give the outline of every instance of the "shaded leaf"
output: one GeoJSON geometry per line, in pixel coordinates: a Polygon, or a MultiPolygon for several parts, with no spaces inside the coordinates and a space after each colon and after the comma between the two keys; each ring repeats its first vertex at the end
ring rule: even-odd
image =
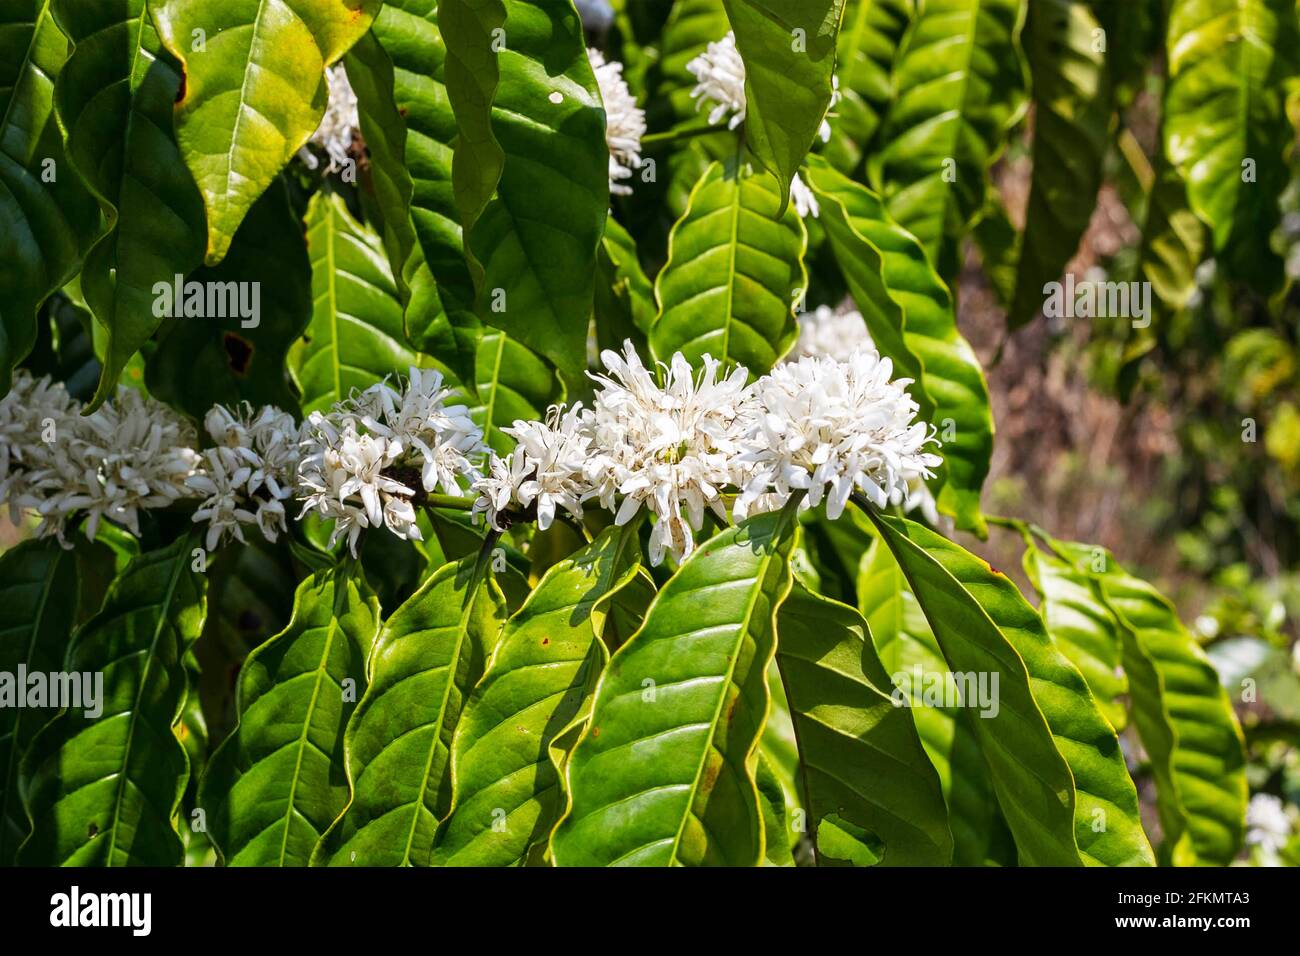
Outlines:
{"type": "Polygon", "coordinates": [[[896,706],[890,695],[893,688],[866,633],[866,623],[855,609],[815,594],[796,581],[778,614],[777,662],[790,706],[799,748],[799,767],[809,812],[809,827],[818,827],[826,816],[864,830],[881,840],[880,862],[886,865],[945,865],[951,859],[952,843],[940,781],[922,747],[909,711],[896,706]]]}
{"type": "Polygon", "coordinates": [[[203,0],[149,0],[149,11],[167,50],[182,64],[184,83],[175,104],[175,129],[182,156],[201,192],[207,215],[206,263],[212,266],[223,260],[245,215],[282,169],[307,142],[320,124],[329,97],[324,72],[364,35],[379,8],[380,0],[297,0],[291,7],[275,0],[235,0],[217,5],[203,0]]]}
{"type": "Polygon", "coordinates": [[[239,674],[237,692],[238,725],[214,753],[201,782],[199,804],[207,810],[209,835],[226,866],[305,866],[321,836],[347,805],[349,789],[344,772],[344,729],[366,684],[366,664],[378,625],[379,605],[354,566],[317,571],[299,585],[289,626],[250,653],[239,674]]]}
{"type": "Polygon", "coordinates": [[[177,866],[184,850],[175,819],[189,775],[189,759],[174,733],[186,700],[188,683],[182,660],[200,633],[205,611],[203,578],[191,571],[193,541],[184,536],[170,546],[135,557],[113,583],[101,610],[78,630],[67,652],[65,670],[83,675],[82,707],[74,703],[38,733],[22,763],[22,790],[33,827],[17,858],[21,865],[123,866],[130,865],[177,866]],[[85,684],[88,673],[102,689],[96,708],[85,684]]]}

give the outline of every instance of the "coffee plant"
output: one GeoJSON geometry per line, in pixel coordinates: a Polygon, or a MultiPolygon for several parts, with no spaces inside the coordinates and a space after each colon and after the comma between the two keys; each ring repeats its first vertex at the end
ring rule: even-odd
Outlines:
{"type": "MultiPolygon", "coordinates": [[[[982,268],[1014,329],[1036,320],[1105,321],[1123,329],[1123,368],[1132,380],[1189,300],[1209,254],[1239,300],[1279,311],[1294,282],[1278,245],[1300,114],[1300,21],[1290,0],[185,0],[0,0],[0,491],[13,525],[0,565],[0,862],[12,865],[1228,865],[1243,851],[1249,795],[1242,730],[1216,668],[1171,602],[1108,550],[981,507],[996,431],[985,372],[956,322],[962,269],[982,268]],[[1119,282],[1066,272],[1104,190],[1122,182],[1140,238],[1119,282]],[[1033,176],[1023,218],[1002,208],[993,173],[1006,149],[1029,151],[1033,176]],[[970,551],[992,534],[1023,542],[1023,587],[970,551]],[[1155,101],[1158,130],[1130,127],[1131,105],[1155,101]]],[[[1287,811],[1251,808],[1274,856],[1286,848],[1287,811]]]]}

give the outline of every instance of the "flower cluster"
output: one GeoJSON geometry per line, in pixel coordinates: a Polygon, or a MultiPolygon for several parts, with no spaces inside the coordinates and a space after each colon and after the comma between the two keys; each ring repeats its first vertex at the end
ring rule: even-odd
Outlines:
{"type": "Polygon", "coordinates": [[[858,351],[842,362],[827,358],[804,357],[781,365],[755,384],[755,399],[762,412],[756,414],[745,438],[743,460],[753,466],[734,509],[741,517],[756,505],[765,505],[774,492],[781,499],[797,491],[807,492],[807,503],[814,507],[827,498],[827,516],[834,519],[842,513],[853,490],[862,491],[877,507],[911,499],[910,482],[930,477],[942,459],[924,450],[934,439],[927,424],[914,421],[919,406],[904,390],[910,379],[891,381],[892,363],[873,352],[858,351]]]}
{"type": "MultiPolygon", "coordinates": [[[[339,63],[326,71],[328,102],[320,124],[308,143],[322,149],[331,161],[324,172],[333,173],[345,167],[348,162],[356,131],[360,128],[357,98],[352,88],[343,64],[339,63]]],[[[311,171],[318,168],[319,160],[311,150],[304,146],[298,153],[299,158],[311,171]]]]}
{"type": "Polygon", "coordinates": [[[611,193],[629,195],[633,190],[621,181],[632,178],[633,173],[641,164],[641,139],[647,129],[645,112],[636,106],[636,101],[622,75],[623,63],[607,62],[599,51],[588,48],[588,55],[594,71],[606,114],[606,136],[609,153],[609,180],[611,193]]]}
{"type": "MultiPolygon", "coordinates": [[[[745,90],[746,72],[744,62],[737,49],[733,32],[729,32],[719,41],[709,43],[705,51],[688,62],[686,69],[698,80],[690,94],[698,110],[706,101],[715,104],[708,117],[709,124],[717,124],[729,114],[728,128],[734,129],[744,121],[747,114],[747,100],[745,90]]],[[[790,197],[800,218],[819,217],[820,210],[815,195],[796,173],[790,185],[790,197]]],[[[833,76],[830,108],[834,108],[841,98],[838,76],[833,76]]],[[[828,119],[823,118],[819,130],[819,138],[824,142],[829,142],[832,130],[828,119]]]]}
{"type": "Polygon", "coordinates": [[[516,422],[510,432],[520,443],[510,456],[492,459],[487,475],[474,484],[480,496],[474,508],[500,529],[535,506],[548,525],[559,506],[580,519],[584,502],[595,499],[622,525],[644,510],[655,516],[649,545],[651,563],[658,565],[669,552],[679,561],[691,553],[707,508],[726,522],[730,499],[732,519],[782,507],[795,492],[803,495],[800,508],[816,506],[825,496],[832,518],[842,511],[852,490],[859,489],[878,505],[914,502],[942,459],[924,449],[936,440],[929,426],[914,421],[918,408],[905,390],[908,380],[890,381],[891,363],[871,351],[855,351],[845,360],[805,357],[786,363],[751,384],[743,366],[723,376],[718,362],[706,355],[697,374],[679,353],[652,375],[628,342],[623,353],[602,352],[606,373],[592,376],[598,385],[592,409],[552,407],[545,423],[516,422]]]}
{"type": "Polygon", "coordinates": [[[205,418],[205,428],[214,446],[203,451],[200,465],[185,483],[203,499],[193,517],[194,522],[209,522],[205,545],[211,551],[229,536],[244,543],[242,525],[253,525],[272,543],[286,527],[285,500],[293,497],[299,453],[299,429],[292,416],[270,405],[256,412],[247,404],[233,411],[221,405],[214,406],[205,418]]]}
{"type": "Polygon", "coordinates": [[[42,518],[36,534],[63,539],[67,523],[75,513],[87,516],[87,533],[92,536],[104,517],[138,534],[140,511],[169,506],[194,494],[186,484],[199,465],[192,426],[167,407],[132,390],[120,387],[115,398],[87,417],[60,385],[17,371],[12,391],[0,402],[0,430],[4,435],[4,450],[0,454],[0,489],[15,519],[26,510],[42,518]]]}
{"type": "Polygon", "coordinates": [[[730,113],[728,128],[735,129],[744,121],[747,113],[747,102],[745,90],[746,70],[735,41],[734,32],[729,31],[720,41],[710,42],[705,51],[687,63],[686,68],[696,79],[697,83],[690,94],[698,110],[706,101],[715,104],[708,117],[710,126],[719,123],[730,113]]]}
{"type": "Polygon", "coordinates": [[[879,505],[915,502],[940,459],[926,449],[935,439],[901,381],[891,381],[892,364],[869,349],[855,349],[845,358],[803,355],[751,383],[743,366],[724,372],[719,362],[705,355],[697,372],[680,353],[655,368],[646,368],[629,341],[622,352],[604,351],[592,405],[553,406],[543,421],[518,421],[502,431],[517,443],[505,457],[491,452],[465,406],[453,403],[440,373],[414,367],[395,387],[385,380],[309,416],[299,428],[289,414],[271,406],[213,407],[205,417],[206,448],[188,421],[141,393],[125,389],[88,417],[58,384],[18,371],[13,389],[0,403],[0,495],[16,514],[33,510],[42,520],[38,533],[62,536],[71,517],[85,515],[90,535],[104,517],[139,534],[139,512],[190,500],[195,523],[205,524],[208,550],[255,528],[272,542],[287,529],[287,502],[300,500],[299,519],[311,513],[333,522],[331,545],[344,538],[355,556],[362,530],[381,527],[404,539],[421,539],[417,512],[437,492],[457,499],[473,489],[472,511],[502,532],[521,519],[547,529],[561,511],[581,520],[585,504],[595,501],[623,526],[644,512],[654,517],[649,546],[652,563],[689,556],[708,510],[724,521],[782,507],[797,493],[803,509],[828,501],[828,515],[836,517],[855,488],[879,505]]]}
{"type": "Polygon", "coordinates": [[[298,477],[304,515],[312,511],[334,523],[331,545],[345,535],[354,555],[362,529],[382,526],[403,539],[421,540],[415,507],[428,494],[440,489],[453,496],[462,493],[462,478],[472,482],[479,474],[470,459],[485,452],[481,431],[472,423],[466,406],[445,404],[451,393],[439,372],[412,367],[401,392],[383,381],[336,405],[327,413],[312,412],[304,424],[298,477]]]}
{"type": "Polygon", "coordinates": [[[875,346],[861,313],[850,306],[843,306],[837,309],[822,304],[814,312],[802,314],[799,319],[799,336],[793,351],[791,359],[805,356],[828,357],[838,360],[846,360],[857,351],[875,351],[875,346]]]}

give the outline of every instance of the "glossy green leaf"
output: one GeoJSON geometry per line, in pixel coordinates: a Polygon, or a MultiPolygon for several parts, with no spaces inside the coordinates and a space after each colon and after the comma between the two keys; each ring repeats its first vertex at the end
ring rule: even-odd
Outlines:
{"type": "Polygon", "coordinates": [[[503,610],[499,592],[475,569],[480,559],[476,554],[441,568],[386,620],[370,660],[370,685],[348,724],[345,742],[347,776],[353,794],[346,810],[323,839],[312,862],[333,865],[428,865],[438,822],[451,807],[450,748],[470,690],[481,677],[499,635],[503,610]]]}
{"type": "Polygon", "coordinates": [[[276,183],[257,201],[240,228],[226,258],[216,267],[202,267],[190,275],[189,282],[240,283],[244,311],[231,310],[229,317],[181,318],[171,323],[146,363],[146,381],[150,394],[201,420],[214,403],[233,405],[244,400],[256,406],[271,404],[292,412],[298,407],[286,371],[286,356],[293,342],[302,334],[312,314],[312,274],[300,223],[292,208],[284,184],[276,183]]]}
{"type": "Polygon", "coordinates": [[[813,144],[832,99],[836,46],[846,0],[723,0],[738,50],[744,60],[746,105],[745,138],[759,163],[776,176],[782,208],[788,200],[790,183],[813,144]]]}
{"type": "Polygon", "coordinates": [[[652,284],[646,275],[639,260],[635,241],[618,221],[611,217],[607,221],[598,261],[598,273],[594,306],[597,343],[601,349],[621,350],[625,341],[631,339],[641,349],[656,317],[657,310],[652,284]]]}
{"type": "Polygon", "coordinates": [[[204,216],[201,198],[184,165],[172,131],[172,109],[182,78],[175,60],[164,51],[143,0],[107,4],[90,0],[54,0],[55,16],[75,46],[56,88],[58,115],[67,132],[68,159],[98,197],[111,230],[89,252],[80,283],[92,312],[107,334],[107,354],[93,406],[113,395],[127,361],[150,339],[172,303],[159,298],[158,282],[173,286],[177,275],[186,275],[202,262],[204,216]]]}
{"type": "Polygon", "coordinates": [[[552,566],[519,610],[509,619],[486,674],[470,696],[452,745],[453,811],[440,829],[433,862],[444,865],[515,865],[523,863],[534,844],[544,843],[565,805],[557,769],[548,754],[551,744],[579,714],[592,694],[609,656],[601,637],[612,597],[637,574],[639,545],[635,526],[611,527],[584,549],[552,566]]]}
{"type": "Polygon", "coordinates": [[[765,836],[765,848],[764,865],[779,866],[793,866],[794,861],[789,834],[789,824],[784,790],[780,779],[765,753],[760,752],[756,772],[756,784],[765,836]]]}
{"type": "Polygon", "coordinates": [[[656,358],[666,361],[679,350],[693,363],[706,353],[723,362],[745,365],[755,376],[767,372],[792,346],[798,334],[793,308],[806,289],[807,278],[802,259],[807,243],[806,229],[791,207],[778,216],[781,200],[773,175],[753,169],[737,155],[728,163],[713,162],[692,191],[688,209],[671,231],[668,262],[658,275],[655,288],[659,313],[649,337],[656,358]]]}
{"type": "Polygon", "coordinates": [[[1002,150],[1004,137],[1024,111],[1025,70],[1018,42],[1025,6],[1022,0],[926,0],[904,39],[895,62],[894,85],[896,96],[880,134],[881,150],[869,159],[873,182],[880,188],[893,218],[920,239],[942,276],[949,280],[956,272],[955,246],[981,208],[987,170],[1002,150]]]}
{"type": "MultiPolygon", "coordinates": [[[[27,674],[55,672],[61,670],[77,615],[78,571],[75,553],[61,548],[57,542],[51,539],[25,542],[0,555],[0,670],[11,684],[10,691],[25,692],[27,682],[18,678],[22,667],[27,674]]],[[[13,865],[18,847],[30,830],[20,791],[20,761],[38,730],[59,712],[55,707],[19,707],[10,699],[0,709],[0,867],[13,865]]]]}
{"type": "Polygon", "coordinates": [[[857,610],[811,592],[797,581],[778,613],[777,663],[789,702],[798,744],[802,789],[808,801],[808,829],[815,829],[827,815],[865,830],[883,843],[882,865],[946,865],[952,856],[952,843],[940,781],[923,748],[908,710],[896,706],[891,698],[892,686],[866,633],[866,623],[857,610]]]}
{"type": "Polygon", "coordinates": [[[504,29],[507,42],[496,54],[491,53],[492,37],[476,30],[454,35],[445,17],[458,8],[456,22],[463,27],[466,8],[488,6],[461,2],[445,6],[442,26],[451,43],[447,65],[447,88],[461,130],[453,169],[455,185],[479,289],[481,319],[554,362],[568,380],[579,381],[586,366],[586,341],[592,309],[596,256],[608,209],[608,151],[604,134],[604,115],[578,15],[569,0],[506,0],[504,29]],[[491,142],[505,153],[496,195],[476,218],[473,214],[492,166],[491,142]],[[483,105],[499,65],[499,79],[492,102],[489,144],[480,143],[483,105]],[[486,56],[494,59],[490,72],[466,84],[462,67],[486,56]]]}
{"type": "Polygon", "coordinates": [[[1212,229],[1215,250],[1233,276],[1254,284],[1261,292],[1270,293],[1282,282],[1282,263],[1269,244],[1269,237],[1280,218],[1278,199],[1288,179],[1287,154],[1295,137],[1285,109],[1287,81],[1300,74],[1300,28],[1293,0],[1171,0],[1166,43],[1169,76],[1164,101],[1164,139],[1169,158],[1186,182],[1191,209],[1212,229]]]}
{"type": "Polygon", "coordinates": [[[448,102],[453,112],[458,136],[452,161],[453,197],[466,235],[472,230],[498,187],[505,163],[505,154],[492,126],[491,111],[500,81],[500,68],[497,44],[502,36],[507,14],[503,0],[441,0],[437,8],[438,28],[447,45],[444,63],[444,81],[448,102]]]}
{"type": "MultiPolygon", "coordinates": [[[[985,529],[979,503],[981,490],[989,469],[994,428],[988,389],[979,360],[958,330],[952,295],[928,262],[916,238],[892,220],[876,195],[839,174],[816,158],[808,165],[811,187],[824,198],[824,220],[835,256],[850,279],[861,275],[862,294],[879,301],[879,293],[865,284],[875,279],[867,248],[873,248],[880,261],[880,275],[886,293],[903,311],[902,352],[892,329],[884,339],[875,337],[877,327],[889,328],[887,320],[867,323],[882,352],[894,359],[898,375],[911,375],[907,356],[915,356],[923,370],[921,381],[927,401],[922,408],[933,408],[933,422],[943,443],[940,450],[944,460],[943,485],[937,497],[940,509],[956,518],[958,527],[982,535],[985,529]]],[[[859,301],[855,287],[855,299],[866,316],[873,310],[859,301]]]]}
{"type": "Polygon", "coordinates": [[[1056,556],[1031,545],[1025,552],[1024,563],[1027,574],[1042,597],[1040,613],[1047,631],[1056,645],[1071,661],[1084,677],[1104,715],[1116,731],[1122,731],[1127,724],[1127,712],[1123,698],[1128,694],[1128,682],[1121,669],[1121,643],[1119,622],[1104,603],[1097,588],[1088,576],[1056,556]]]}
{"type": "Polygon", "coordinates": [[[991,863],[1015,863],[1015,853],[999,809],[990,774],[970,719],[961,707],[925,697],[926,688],[946,679],[948,665],[929,625],[896,560],[882,542],[876,541],[862,557],[857,588],[860,609],[869,624],[869,633],[881,663],[896,689],[890,693],[908,704],[919,738],[942,784],[953,845],[953,865],[979,866],[991,863]]]}
{"type": "Polygon", "coordinates": [[[30,352],[37,338],[36,315],[44,300],[74,277],[85,253],[100,229],[95,201],[66,160],[53,105],[54,86],[68,56],[69,43],[54,21],[49,0],[6,0],[0,4],[0,231],[5,237],[5,254],[0,257],[0,396],[9,390],[12,367],[30,352]]]}
{"type": "Polygon", "coordinates": [[[841,99],[832,108],[832,137],[824,152],[829,162],[843,173],[852,174],[862,165],[866,148],[879,128],[893,95],[891,80],[895,54],[914,13],[914,0],[847,0],[838,42],[836,76],[841,99]]]}
{"type": "MultiPolygon", "coordinates": [[[[101,610],[78,630],[67,652],[65,670],[94,678],[98,707],[71,706],[39,732],[22,761],[23,792],[33,827],[17,858],[21,865],[123,866],[128,865],[178,866],[184,849],[176,827],[179,803],[189,777],[189,759],[173,731],[181,716],[188,689],[182,659],[199,635],[205,612],[205,580],[191,570],[193,540],[183,536],[170,546],[135,557],[111,586],[101,610]]],[[[82,704],[97,703],[86,695],[84,682],[82,704]]]]}
{"type": "Polygon", "coordinates": [[[1096,548],[1072,543],[1052,542],[1064,557],[1099,583],[1102,596],[1122,626],[1123,664],[1129,678],[1132,718],[1152,763],[1157,785],[1157,802],[1164,838],[1162,858],[1177,865],[1227,865],[1242,846],[1247,789],[1242,731],[1213,665],[1191,633],[1182,626],[1172,605],[1151,585],[1129,574],[1105,551],[1098,562],[1096,548]]]}
{"type": "Polygon", "coordinates": [[[416,290],[419,265],[411,265],[409,248],[402,249],[401,269],[414,294],[408,306],[408,337],[417,348],[442,360],[462,378],[469,378],[479,323],[474,313],[474,285],[464,254],[461,223],[452,188],[453,143],[458,130],[444,83],[446,51],[437,25],[437,0],[398,0],[384,4],[372,29],[372,41],[360,43],[348,54],[348,66],[361,106],[362,129],[371,152],[372,168],[376,177],[391,176],[393,218],[409,219],[409,244],[414,244],[436,285],[443,316],[431,326],[419,322],[416,290]],[[385,153],[378,121],[390,110],[397,114],[392,118],[391,147],[385,153]]]}
{"type": "Polygon", "coordinates": [[[763,858],[764,829],[754,776],[758,742],[770,705],[766,672],[775,650],[775,614],[790,587],[789,557],[794,538],[793,517],[786,511],[757,516],[704,542],[658,593],[641,629],[613,656],[599,684],[590,723],[573,754],[567,773],[571,807],[551,840],[557,865],[757,865],[763,858]]]}
{"type": "Polygon", "coordinates": [[[325,71],[365,34],[380,6],[379,0],[296,0],[291,6],[274,0],[228,0],[217,5],[206,0],[149,0],[149,11],[166,48],[182,64],[184,81],[174,107],[176,138],[185,162],[201,192],[207,216],[206,263],[214,265],[222,260],[248,210],[318,128],[328,100],[325,71]]]}
{"type": "Polygon", "coordinates": [[[238,724],[213,755],[200,786],[199,805],[206,811],[209,835],[227,866],[305,866],[321,836],[347,805],[349,790],[344,771],[344,729],[366,685],[366,664],[378,627],[379,605],[354,566],[340,568],[317,571],[299,585],[289,626],[250,653],[239,673],[237,692],[238,724]]]}
{"type": "Polygon", "coordinates": [[[1042,0],[1029,4],[1024,39],[1032,77],[1034,111],[1033,174],[1018,267],[1017,284],[1008,318],[1012,328],[1039,316],[1046,298],[1045,285],[1058,280],[1074,254],[1095,210],[1112,124],[1115,95],[1104,49],[1097,49],[1101,23],[1087,0],[1042,0]]]}
{"type": "Polygon", "coordinates": [[[1036,612],[1007,578],[938,534],[907,520],[883,518],[872,512],[873,520],[905,573],[952,671],[999,681],[990,705],[969,715],[989,763],[1000,805],[1015,838],[1022,863],[1029,865],[1139,865],[1155,862],[1138,818],[1137,795],[1114,732],[1101,713],[1078,670],[1051,643],[1036,612]]]}
{"type": "Polygon", "coordinates": [[[545,417],[548,406],[561,400],[564,394],[563,386],[553,367],[543,358],[498,330],[489,329],[484,331],[478,342],[473,381],[477,401],[469,401],[471,417],[483,428],[485,440],[499,453],[506,454],[515,446],[515,440],[500,431],[518,419],[539,420],[545,417]]]}
{"type": "Polygon", "coordinates": [[[289,369],[300,391],[303,413],[328,408],[331,404],[392,374],[406,374],[410,366],[428,364],[405,341],[402,304],[379,237],[352,217],[340,195],[323,191],[312,198],[306,221],[308,253],[311,261],[313,308],[306,335],[289,350],[289,369]]]}

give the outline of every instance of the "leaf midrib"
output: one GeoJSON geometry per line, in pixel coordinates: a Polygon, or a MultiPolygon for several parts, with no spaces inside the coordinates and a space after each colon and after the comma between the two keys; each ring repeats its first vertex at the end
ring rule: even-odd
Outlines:
{"type": "Polygon", "coordinates": [[[168,611],[171,605],[184,563],[184,554],[181,550],[175,558],[175,568],[162,601],[158,607],[158,620],[149,647],[144,670],[138,685],[131,712],[126,741],[123,748],[122,771],[118,779],[107,859],[107,865],[111,866],[117,841],[117,834],[121,816],[121,807],[128,775],[127,768],[130,758],[136,724],[139,717],[141,701],[149,678],[149,673],[156,658],[156,649],[168,619],[168,611]]]}

